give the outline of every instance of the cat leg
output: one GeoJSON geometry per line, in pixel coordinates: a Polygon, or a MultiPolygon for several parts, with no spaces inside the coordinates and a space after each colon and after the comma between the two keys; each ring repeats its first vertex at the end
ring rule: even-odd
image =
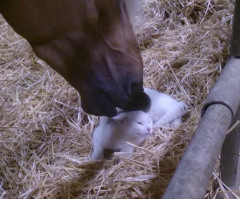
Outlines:
{"type": "Polygon", "coordinates": [[[154,122],[153,127],[156,128],[164,126],[170,126],[175,127],[181,124],[181,116],[185,114],[187,111],[187,106],[183,103],[181,103],[179,107],[176,108],[171,110],[166,113],[158,120],[154,122]]]}
{"type": "Polygon", "coordinates": [[[104,159],[104,149],[102,145],[97,142],[96,141],[93,145],[93,151],[90,157],[90,160],[96,161],[99,160],[99,161],[104,159]]]}
{"type": "Polygon", "coordinates": [[[180,118],[177,118],[172,121],[169,125],[169,127],[176,127],[180,126],[180,125],[182,122],[181,116],[180,118]]]}
{"type": "Polygon", "coordinates": [[[123,148],[122,146],[121,152],[123,152],[125,153],[121,155],[127,158],[131,158],[134,151],[134,147],[128,144],[126,144],[123,148]]]}
{"type": "Polygon", "coordinates": [[[171,122],[175,120],[178,115],[176,115],[176,111],[175,110],[173,111],[168,112],[164,115],[157,121],[153,124],[153,128],[157,128],[165,126],[168,127],[166,126],[171,126],[171,122]]]}

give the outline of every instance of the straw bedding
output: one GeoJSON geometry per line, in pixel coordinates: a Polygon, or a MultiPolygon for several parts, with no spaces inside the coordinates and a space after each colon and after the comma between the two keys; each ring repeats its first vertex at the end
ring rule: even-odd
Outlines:
{"type": "MultiPolygon", "coordinates": [[[[231,31],[232,16],[234,7],[232,0],[174,0],[170,1],[156,0],[145,0],[143,4],[143,16],[136,26],[136,34],[139,42],[144,63],[144,84],[186,102],[190,108],[181,126],[177,128],[166,128],[155,131],[154,135],[148,138],[144,144],[137,148],[131,160],[123,158],[119,164],[114,160],[122,154],[116,153],[114,158],[101,163],[92,163],[88,161],[91,150],[91,135],[98,122],[98,118],[83,113],[80,104],[80,97],[74,89],[61,77],[42,61],[35,56],[26,41],[16,34],[0,16],[0,158],[0,199],[25,198],[57,198],[61,199],[76,198],[161,198],[200,120],[200,111],[204,100],[220,73],[228,56],[231,31]]],[[[204,198],[211,199],[220,191],[225,189],[219,178],[218,168],[217,164],[206,194],[204,198]]]]}

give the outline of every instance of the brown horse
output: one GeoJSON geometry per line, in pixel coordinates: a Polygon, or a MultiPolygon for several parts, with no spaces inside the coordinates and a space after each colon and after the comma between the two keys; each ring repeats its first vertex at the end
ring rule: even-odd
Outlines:
{"type": "Polygon", "coordinates": [[[54,69],[59,73],[74,87],[78,90],[81,96],[82,106],[85,111],[90,114],[112,116],[116,115],[116,107],[126,110],[135,110],[139,109],[144,110],[148,108],[150,102],[148,97],[143,91],[143,66],[137,42],[132,29],[126,10],[126,6],[124,0],[0,0],[0,12],[17,33],[25,37],[32,47],[37,56],[45,61],[54,69]]]}

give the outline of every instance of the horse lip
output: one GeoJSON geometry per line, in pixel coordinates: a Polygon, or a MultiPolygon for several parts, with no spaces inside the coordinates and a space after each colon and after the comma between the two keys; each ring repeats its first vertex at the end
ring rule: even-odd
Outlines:
{"type": "Polygon", "coordinates": [[[134,96],[133,95],[133,100],[135,103],[134,105],[139,108],[136,108],[145,112],[148,112],[150,110],[151,104],[151,100],[149,96],[144,92],[140,92],[142,93],[139,93],[134,96]]]}
{"type": "Polygon", "coordinates": [[[126,106],[127,108],[130,100],[131,102],[131,96],[127,95],[124,93],[120,91],[121,92],[114,92],[104,90],[103,92],[106,94],[113,105],[113,106],[118,107],[122,109],[126,109],[126,106]],[[123,94],[121,95],[120,93],[121,93],[123,94]]]}
{"type": "Polygon", "coordinates": [[[104,92],[105,95],[107,95],[109,100],[114,107],[118,107],[126,111],[141,110],[145,112],[148,112],[150,108],[151,104],[151,101],[149,97],[146,93],[142,92],[134,95],[127,95],[124,93],[121,97],[118,93],[114,96],[115,93],[110,92],[104,89],[101,91],[104,92]]]}

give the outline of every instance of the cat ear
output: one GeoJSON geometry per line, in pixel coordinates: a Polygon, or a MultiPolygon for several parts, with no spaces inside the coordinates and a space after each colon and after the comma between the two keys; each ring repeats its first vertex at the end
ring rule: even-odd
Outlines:
{"type": "Polygon", "coordinates": [[[121,109],[117,107],[116,106],[116,110],[118,114],[122,112],[123,112],[125,111],[121,109]]]}
{"type": "Polygon", "coordinates": [[[128,115],[124,112],[120,113],[117,115],[111,118],[112,119],[117,120],[122,122],[120,123],[123,123],[127,116],[128,115]]]}

